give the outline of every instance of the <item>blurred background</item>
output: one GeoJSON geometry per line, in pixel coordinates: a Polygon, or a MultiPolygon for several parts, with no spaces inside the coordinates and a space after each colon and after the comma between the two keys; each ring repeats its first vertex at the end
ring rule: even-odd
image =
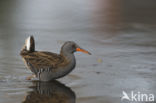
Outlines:
{"type": "MultiPolygon", "coordinates": [[[[133,91],[145,93],[152,93],[156,94],[155,90],[156,86],[156,37],[156,1],[154,0],[60,0],[1,0],[0,3],[0,103],[21,103],[27,100],[25,97],[29,95],[29,91],[33,93],[34,89],[28,87],[35,85],[30,81],[26,81],[25,78],[31,74],[30,70],[26,69],[19,53],[26,39],[29,35],[33,35],[35,37],[37,50],[48,51],[59,53],[61,47],[65,41],[74,41],[81,46],[92,53],[91,56],[80,53],[76,53],[77,65],[76,69],[69,75],[57,81],[59,81],[68,87],[74,92],[76,97],[70,103],[120,103],[123,90],[128,92],[133,91]]],[[[31,103],[31,99],[27,102],[31,103]]],[[[39,85],[35,86],[36,89],[39,85]]],[[[74,96],[68,96],[72,98],[74,96]]],[[[60,103],[66,103],[65,101],[60,103]]]]}

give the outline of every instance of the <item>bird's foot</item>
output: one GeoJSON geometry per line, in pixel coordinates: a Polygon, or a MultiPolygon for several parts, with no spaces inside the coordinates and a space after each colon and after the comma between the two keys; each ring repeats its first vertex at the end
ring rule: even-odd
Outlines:
{"type": "Polygon", "coordinates": [[[28,80],[32,80],[30,79],[37,77],[34,75],[30,75],[32,76],[29,76],[25,79],[28,80]]]}

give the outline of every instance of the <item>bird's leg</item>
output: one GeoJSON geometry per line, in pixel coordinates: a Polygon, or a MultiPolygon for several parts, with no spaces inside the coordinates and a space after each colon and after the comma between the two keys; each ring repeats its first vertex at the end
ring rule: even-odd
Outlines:
{"type": "Polygon", "coordinates": [[[31,79],[36,77],[36,75],[34,74],[32,75],[27,77],[26,80],[31,80],[31,79]]]}

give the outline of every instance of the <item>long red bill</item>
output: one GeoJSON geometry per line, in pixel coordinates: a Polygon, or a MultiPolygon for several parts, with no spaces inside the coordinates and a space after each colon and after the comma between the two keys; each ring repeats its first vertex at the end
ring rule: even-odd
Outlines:
{"type": "Polygon", "coordinates": [[[81,48],[76,48],[76,51],[78,51],[89,54],[90,56],[91,54],[91,53],[81,48]]]}

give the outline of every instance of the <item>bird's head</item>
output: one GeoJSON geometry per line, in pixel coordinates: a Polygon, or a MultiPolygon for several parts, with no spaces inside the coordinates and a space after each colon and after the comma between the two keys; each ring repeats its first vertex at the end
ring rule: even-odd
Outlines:
{"type": "Polygon", "coordinates": [[[91,53],[84,49],[83,49],[78,45],[74,42],[72,41],[69,41],[65,42],[61,49],[61,53],[71,53],[71,54],[78,51],[89,54],[90,56],[91,54],[91,53]]]}

